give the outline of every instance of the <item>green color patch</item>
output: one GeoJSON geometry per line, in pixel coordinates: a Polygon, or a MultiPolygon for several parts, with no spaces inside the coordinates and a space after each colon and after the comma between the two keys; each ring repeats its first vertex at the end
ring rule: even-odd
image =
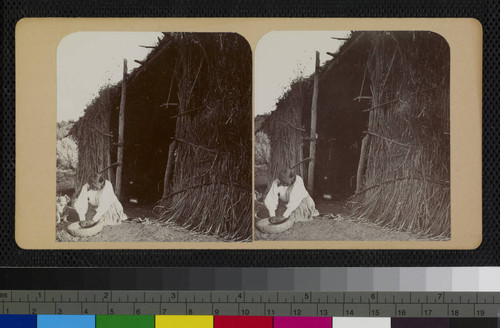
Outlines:
{"type": "Polygon", "coordinates": [[[155,328],[155,321],[154,316],[144,315],[145,316],[137,315],[96,315],[96,328],[155,328]]]}

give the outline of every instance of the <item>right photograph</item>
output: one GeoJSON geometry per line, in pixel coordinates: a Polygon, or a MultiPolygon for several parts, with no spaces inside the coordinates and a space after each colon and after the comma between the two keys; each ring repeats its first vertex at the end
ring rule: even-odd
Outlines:
{"type": "Polygon", "coordinates": [[[450,51],[447,41],[441,35],[428,31],[274,31],[263,36],[257,45],[255,53],[254,220],[254,240],[259,241],[449,241],[451,236],[450,189],[450,51]]]}

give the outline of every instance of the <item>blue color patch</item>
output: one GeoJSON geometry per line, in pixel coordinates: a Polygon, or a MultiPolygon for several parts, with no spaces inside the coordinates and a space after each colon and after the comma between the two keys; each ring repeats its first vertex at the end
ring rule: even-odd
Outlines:
{"type": "Polygon", "coordinates": [[[37,328],[37,316],[35,315],[0,315],[0,328],[37,328]]]}
{"type": "Polygon", "coordinates": [[[37,315],[37,328],[95,328],[95,315],[37,315]]]}

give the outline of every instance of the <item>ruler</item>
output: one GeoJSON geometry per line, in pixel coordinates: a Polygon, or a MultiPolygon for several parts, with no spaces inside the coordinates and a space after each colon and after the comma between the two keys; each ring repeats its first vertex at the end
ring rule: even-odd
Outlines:
{"type": "Polygon", "coordinates": [[[349,292],[285,291],[128,291],[103,290],[0,290],[0,314],[57,314],[66,315],[83,314],[106,315],[231,315],[254,316],[297,316],[356,317],[497,317],[500,313],[500,292],[349,292]]]}

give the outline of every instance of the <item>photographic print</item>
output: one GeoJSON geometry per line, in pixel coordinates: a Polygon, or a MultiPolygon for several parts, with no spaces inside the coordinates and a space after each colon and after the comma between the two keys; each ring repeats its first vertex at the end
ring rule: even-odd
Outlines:
{"type": "Polygon", "coordinates": [[[60,242],[191,242],[250,241],[252,236],[252,55],[250,46],[243,37],[234,33],[138,32],[77,32],[66,36],[59,44],[57,54],[57,157],[56,240],[60,242]]]}
{"type": "Polygon", "coordinates": [[[447,241],[451,236],[450,187],[450,50],[447,41],[437,33],[426,31],[273,31],[261,38],[256,48],[255,109],[255,239],[260,241],[277,240],[395,241],[447,241]]]}
{"type": "Polygon", "coordinates": [[[25,18],[16,25],[15,240],[21,249],[217,249],[221,250],[310,249],[477,249],[484,236],[482,217],[482,27],[476,19],[338,19],[320,18],[274,19],[259,18],[57,19],[25,18]]]}

